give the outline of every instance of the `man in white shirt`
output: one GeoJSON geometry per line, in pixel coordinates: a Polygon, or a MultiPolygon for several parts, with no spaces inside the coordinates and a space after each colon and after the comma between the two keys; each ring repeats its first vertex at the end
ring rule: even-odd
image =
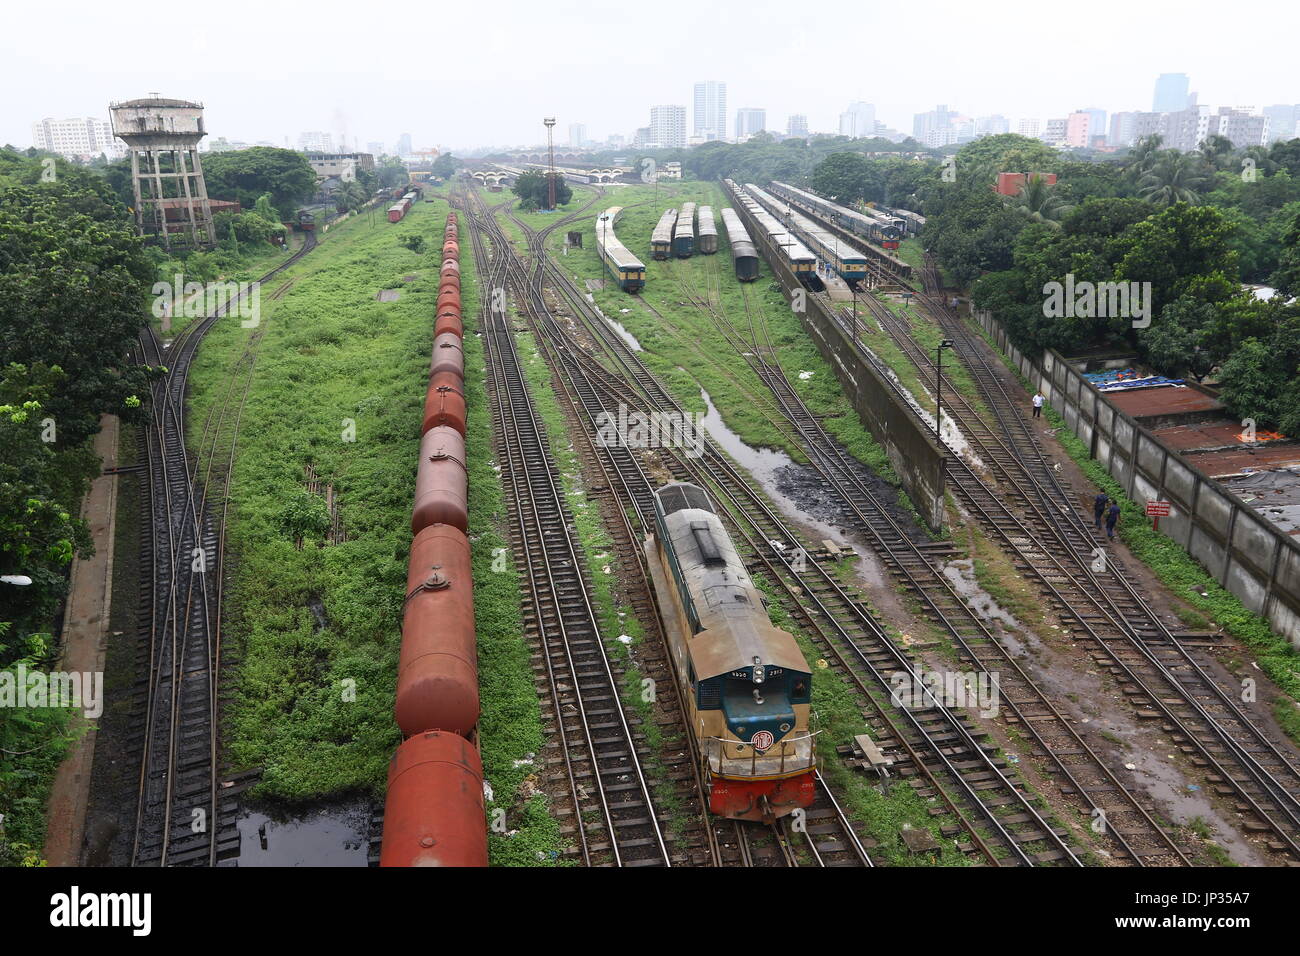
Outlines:
{"type": "Polygon", "coordinates": [[[1045,399],[1041,392],[1036,392],[1033,397],[1032,401],[1033,407],[1033,417],[1037,418],[1041,417],[1042,407],[1045,399]]]}

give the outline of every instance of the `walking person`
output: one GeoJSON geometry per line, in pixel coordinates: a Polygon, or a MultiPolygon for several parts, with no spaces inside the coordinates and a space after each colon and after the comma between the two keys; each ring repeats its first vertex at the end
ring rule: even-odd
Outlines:
{"type": "Polygon", "coordinates": [[[1102,520],[1109,502],[1109,498],[1106,493],[1102,492],[1096,495],[1094,499],[1094,523],[1096,531],[1100,531],[1102,527],[1102,520]]]}
{"type": "Polygon", "coordinates": [[[1032,399],[1033,411],[1033,417],[1037,418],[1041,417],[1042,407],[1045,399],[1041,392],[1037,390],[1032,399]]]}
{"type": "Polygon", "coordinates": [[[1120,505],[1112,499],[1106,515],[1106,524],[1107,536],[1110,541],[1114,538],[1115,527],[1120,515],[1120,505]]]}

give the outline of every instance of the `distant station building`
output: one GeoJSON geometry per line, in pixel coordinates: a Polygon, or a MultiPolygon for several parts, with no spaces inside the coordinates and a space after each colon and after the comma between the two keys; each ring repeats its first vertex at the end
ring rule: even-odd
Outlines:
{"type": "Polygon", "coordinates": [[[199,144],[205,133],[202,104],[178,99],[151,97],[109,104],[113,133],[127,145],[131,163],[134,210],[138,232],[142,235],[159,237],[168,249],[175,242],[196,246],[215,243],[215,232],[199,152],[199,144]]]}

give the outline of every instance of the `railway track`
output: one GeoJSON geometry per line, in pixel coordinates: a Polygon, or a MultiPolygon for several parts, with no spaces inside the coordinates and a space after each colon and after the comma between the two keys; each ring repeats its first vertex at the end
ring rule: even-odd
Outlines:
{"type": "MultiPolygon", "coordinates": [[[[569,369],[581,371],[605,392],[609,403],[593,402],[592,413],[614,406],[621,400],[645,409],[677,407],[616,334],[585,301],[585,297],[561,274],[552,268],[552,279],[561,287],[568,285],[566,297],[583,317],[596,338],[624,365],[616,374],[596,363],[580,343],[570,341],[560,350],[569,369]],[[638,382],[647,395],[645,399],[628,387],[628,381],[638,382]]],[[[1003,857],[1017,857],[1019,862],[1047,862],[1058,859],[1077,860],[1055,831],[1009,782],[1002,794],[986,794],[985,819],[980,826],[1002,834],[1002,842],[995,849],[971,823],[963,819],[963,826],[974,838],[973,842],[991,863],[1003,857]],[[1022,803],[1020,812],[1007,814],[1006,806],[1022,803]],[[1059,844],[1051,848],[1033,845],[1038,841],[1059,844]],[[1011,831],[1002,822],[1009,817],[1011,831]]],[[[784,558],[770,559],[771,541],[797,540],[769,511],[770,524],[739,528],[738,542],[744,540],[780,582],[789,570],[784,558]]],[[[969,791],[972,806],[981,807],[979,789],[988,790],[990,781],[1006,780],[996,759],[991,760],[962,719],[950,713],[937,715],[951,733],[954,726],[962,726],[955,736],[968,735],[970,752],[977,765],[989,760],[993,769],[983,768],[984,778],[977,780],[970,774],[969,791]]],[[[824,607],[805,607],[820,596],[796,576],[797,582],[790,594],[813,630],[825,633],[827,621],[835,622],[836,615],[824,607]]],[[[699,468],[686,465],[672,475],[718,487],[718,477],[734,468],[712,448],[699,468]]],[[[867,617],[860,601],[850,596],[822,569],[825,579],[817,588],[839,602],[841,618],[867,617]]],[[[743,479],[733,473],[735,482],[718,490],[730,496],[733,504],[743,515],[746,506],[752,509],[758,497],[743,479]]],[[[928,772],[927,761],[939,762],[952,747],[935,743],[931,735],[931,747],[910,751],[917,766],[928,772]]],[[[856,676],[870,660],[847,632],[843,652],[859,658],[848,671],[856,676]]],[[[877,622],[873,622],[879,638],[877,648],[887,654],[899,652],[877,622]]],[[[915,736],[924,741],[928,729],[933,736],[936,730],[919,725],[908,729],[915,736]]],[[[876,692],[888,685],[883,672],[876,672],[876,692]]],[[[947,795],[944,787],[927,780],[931,793],[947,795]]],[[[635,503],[636,474],[626,481],[635,503]]],[[[870,687],[863,682],[859,687],[869,699],[870,687]]],[[[568,334],[560,329],[556,336],[562,343],[568,334]]],[[[877,704],[880,716],[889,719],[889,714],[877,704]]]]}
{"type": "MultiPolygon", "coordinates": [[[[961,501],[1009,554],[1021,572],[1034,581],[1072,632],[1091,643],[1095,663],[1109,672],[1141,718],[1157,720],[1197,768],[1209,775],[1216,792],[1242,819],[1248,832],[1267,835],[1266,849],[1300,863],[1300,771],[1294,748],[1276,741],[1241,706],[1238,687],[1225,687],[1216,679],[1213,659],[1186,646],[1145,600],[1121,561],[1099,543],[1046,457],[1028,421],[986,359],[975,337],[943,302],[927,296],[926,306],[953,341],[956,353],[970,372],[987,413],[965,398],[949,379],[947,410],[991,476],[995,489],[965,461],[954,457],[948,476],[961,501]]],[[[867,304],[881,326],[921,369],[926,359],[904,322],[884,304],[870,297],[867,304]]]]}
{"type": "MultiPolygon", "coordinates": [[[[629,554],[638,555],[636,571],[644,584],[649,573],[640,557],[640,543],[653,521],[652,483],[644,466],[629,449],[619,446],[598,447],[590,441],[596,415],[618,404],[590,375],[593,370],[573,362],[573,338],[556,320],[547,304],[543,287],[554,266],[545,252],[546,237],[565,222],[558,222],[539,232],[516,220],[530,240],[532,271],[526,278],[533,306],[528,311],[541,347],[554,368],[561,370],[577,422],[586,417],[587,428],[583,428],[595,466],[620,492],[620,500],[631,505],[631,514],[621,505],[617,508],[629,554]]],[[[702,861],[717,865],[797,865],[801,857],[826,865],[870,865],[870,858],[843,810],[822,783],[824,794],[794,835],[787,834],[781,823],[770,826],[712,819],[701,811],[705,847],[702,861]]],[[[662,634],[652,608],[650,616],[662,659],[679,701],[681,690],[676,684],[676,675],[664,656],[662,634]]],[[[695,800],[701,800],[700,762],[690,735],[684,735],[691,752],[695,800]]],[[[680,706],[673,708],[679,725],[682,721],[680,706]]],[[[567,289],[585,303],[575,286],[567,289]]],[[[691,846],[694,836],[687,836],[683,842],[691,846]]],[[[680,470],[677,476],[698,478],[680,470]]]]}
{"type": "MultiPolygon", "coordinates": [[[[576,534],[561,475],[551,456],[544,427],[534,406],[504,304],[497,295],[486,296],[481,318],[488,367],[494,429],[507,497],[512,507],[512,549],[526,583],[524,630],[541,662],[549,711],[566,777],[573,833],[584,865],[671,866],[673,862],[643,765],[642,745],[623,705],[618,670],[608,654],[586,576],[587,560],[576,534]]],[[[514,254],[503,234],[487,224],[491,216],[465,201],[478,269],[487,276],[486,288],[496,290],[515,284],[514,254]],[[493,244],[489,254],[484,232],[493,244]]]]}
{"type": "MultiPolygon", "coordinates": [[[[226,485],[233,463],[239,425],[252,376],[256,332],[232,372],[222,397],[210,408],[194,454],[186,446],[185,398],[189,370],[205,334],[238,300],[188,325],[171,343],[163,343],[150,326],[142,334],[136,351],[141,362],[168,367],[166,375],[152,386],[152,416],[141,437],[141,453],[149,478],[144,484],[149,519],[142,528],[142,604],[137,696],[143,708],[136,817],[130,855],[132,865],[214,865],[238,850],[233,804],[221,797],[234,794],[220,779],[218,735],[224,540],[228,503],[226,485]],[[219,514],[209,504],[209,499],[220,499],[219,514]]],[[[297,262],[315,246],[315,235],[309,232],[301,249],[259,280],[265,282],[297,262]]]]}
{"type": "Polygon", "coordinates": [[[722,332],[778,398],[786,419],[797,431],[797,443],[831,488],[835,490],[893,576],[921,602],[929,617],[947,633],[966,661],[996,680],[1003,705],[1010,711],[1010,723],[1029,740],[1035,755],[1050,761],[1063,780],[1062,793],[1088,820],[1094,831],[1104,836],[1113,860],[1139,865],[1187,863],[1183,854],[1102,757],[1080,737],[1069,720],[1038,687],[944,572],[948,547],[924,547],[903,532],[863,480],[862,467],[825,432],[818,419],[807,410],[778,364],[770,359],[775,352],[760,316],[756,319],[744,287],[745,326],[739,327],[714,306],[713,282],[706,276],[706,290],[702,295],[686,282],[685,293],[701,308],[711,313],[722,332]]]}

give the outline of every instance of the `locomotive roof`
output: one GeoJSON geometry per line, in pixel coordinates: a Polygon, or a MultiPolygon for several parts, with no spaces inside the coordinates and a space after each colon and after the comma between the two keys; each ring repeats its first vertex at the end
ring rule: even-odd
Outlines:
{"type": "Polygon", "coordinates": [[[703,680],[753,666],[755,656],[766,666],[773,666],[808,674],[808,666],[793,636],[772,624],[762,600],[721,521],[713,511],[705,492],[690,483],[674,483],[656,491],[672,548],[692,598],[701,629],[688,643],[697,678],[703,680]]]}

